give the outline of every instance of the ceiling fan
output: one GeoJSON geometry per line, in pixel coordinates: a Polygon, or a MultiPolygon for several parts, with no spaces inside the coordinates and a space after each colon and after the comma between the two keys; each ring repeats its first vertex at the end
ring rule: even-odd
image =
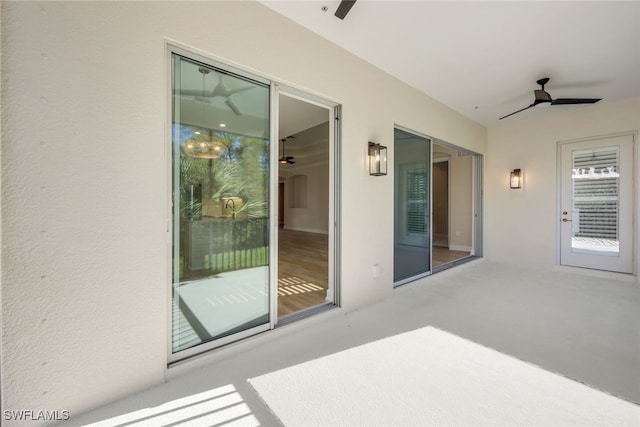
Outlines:
{"type": "Polygon", "coordinates": [[[339,5],[334,15],[340,19],[343,20],[346,16],[347,14],[353,6],[355,4],[356,0],[342,0],[339,5]]]}
{"type": "Polygon", "coordinates": [[[285,151],[285,147],[286,139],[290,138],[294,138],[293,136],[289,136],[289,137],[281,139],[282,145],[282,156],[279,160],[280,163],[285,164],[295,164],[294,157],[292,156],[286,156],[285,151]]]}
{"type": "Polygon", "coordinates": [[[534,90],[534,101],[531,105],[504,116],[499,119],[500,120],[541,104],[558,105],[585,104],[591,104],[599,101],[602,99],[590,98],[564,98],[552,99],[550,94],[543,89],[550,79],[548,77],[537,80],[537,84],[542,86],[540,90],[534,90]]]}
{"type": "Polygon", "coordinates": [[[250,86],[233,89],[227,89],[222,80],[222,75],[221,75],[217,84],[212,90],[206,92],[205,85],[205,76],[210,73],[210,69],[203,67],[199,67],[198,70],[203,75],[203,86],[202,91],[185,89],[179,91],[181,95],[193,96],[196,101],[208,103],[216,97],[225,99],[225,104],[237,115],[242,115],[242,113],[231,99],[231,95],[254,88],[250,86]]]}

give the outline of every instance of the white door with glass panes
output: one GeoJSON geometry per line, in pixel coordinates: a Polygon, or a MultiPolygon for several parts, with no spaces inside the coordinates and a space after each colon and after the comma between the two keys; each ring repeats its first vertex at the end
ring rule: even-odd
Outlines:
{"type": "Polygon", "coordinates": [[[560,262],[565,265],[632,274],[633,263],[633,134],[599,139],[562,144],[560,149],[561,163],[561,202],[559,216],[561,241],[560,262]]]}

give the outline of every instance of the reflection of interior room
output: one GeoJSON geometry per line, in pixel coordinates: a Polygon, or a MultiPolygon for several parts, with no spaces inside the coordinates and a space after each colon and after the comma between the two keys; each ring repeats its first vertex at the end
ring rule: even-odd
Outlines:
{"type": "Polygon", "coordinates": [[[434,269],[470,256],[472,249],[472,225],[473,211],[472,200],[473,196],[472,187],[472,163],[473,157],[434,141],[433,150],[433,193],[432,197],[433,209],[433,236],[432,257],[434,269]]]}
{"type": "Polygon", "coordinates": [[[278,315],[280,319],[327,303],[328,275],[329,170],[329,135],[328,110],[285,96],[281,96],[280,124],[279,203],[278,276],[278,315]]]}

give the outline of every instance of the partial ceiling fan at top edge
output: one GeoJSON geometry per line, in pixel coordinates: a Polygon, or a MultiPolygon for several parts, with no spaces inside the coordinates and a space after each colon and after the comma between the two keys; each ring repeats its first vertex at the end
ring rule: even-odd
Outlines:
{"type": "Polygon", "coordinates": [[[334,15],[340,19],[343,20],[356,2],[356,0],[342,0],[339,5],[334,15]]]}

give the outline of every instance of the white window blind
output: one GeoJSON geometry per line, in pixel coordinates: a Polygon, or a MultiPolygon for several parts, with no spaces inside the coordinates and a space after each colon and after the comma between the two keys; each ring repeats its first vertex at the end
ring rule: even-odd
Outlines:
{"type": "Polygon", "coordinates": [[[428,225],[426,216],[427,206],[427,172],[423,169],[414,169],[408,171],[407,176],[407,233],[412,234],[426,234],[428,231],[428,225]]]}
{"type": "Polygon", "coordinates": [[[601,150],[581,150],[573,152],[573,224],[574,236],[590,238],[618,240],[619,179],[618,147],[609,147],[601,150]]]}

